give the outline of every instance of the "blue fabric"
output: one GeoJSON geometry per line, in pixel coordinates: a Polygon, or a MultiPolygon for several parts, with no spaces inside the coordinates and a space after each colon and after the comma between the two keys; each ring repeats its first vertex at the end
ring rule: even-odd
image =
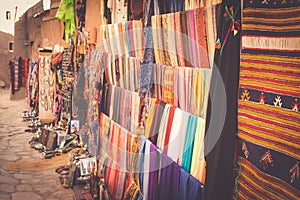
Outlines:
{"type": "Polygon", "coordinates": [[[138,195],[137,200],[144,200],[144,199],[141,193],[139,193],[139,197],[138,195]]]}
{"type": "Polygon", "coordinates": [[[179,199],[182,200],[188,200],[188,196],[189,182],[189,176],[190,176],[188,172],[187,172],[183,169],[181,169],[180,176],[179,193],[179,199]]]}
{"type": "Polygon", "coordinates": [[[172,12],[180,12],[184,10],[184,1],[180,0],[171,0],[173,1],[172,12]]]}
{"type": "MultiPolygon", "coordinates": [[[[130,57],[132,57],[132,52],[131,49],[132,51],[130,43],[129,28],[128,23],[130,22],[126,21],[125,24],[126,35],[126,39],[128,47],[128,52],[130,57]]],[[[132,31],[131,29],[130,31],[132,31]]]]}
{"type": "Polygon", "coordinates": [[[189,186],[188,199],[195,199],[199,200],[204,199],[204,186],[196,179],[192,176],[190,176],[189,179],[189,186]]]}
{"type": "Polygon", "coordinates": [[[125,22],[125,28],[126,34],[126,38],[128,49],[129,57],[132,57],[131,47],[130,44],[129,29],[128,24],[130,22],[126,21],[128,22],[125,22]]]}
{"type": "Polygon", "coordinates": [[[182,168],[186,170],[188,172],[190,172],[191,162],[193,150],[194,142],[195,135],[197,127],[197,116],[191,115],[190,115],[188,119],[187,129],[186,132],[185,136],[183,153],[182,158],[182,168]]]}
{"type": "Polygon", "coordinates": [[[200,200],[204,199],[204,187],[198,180],[193,177],[187,172],[183,169],[181,169],[180,175],[179,194],[179,199],[182,200],[188,200],[195,199],[200,200]]]}

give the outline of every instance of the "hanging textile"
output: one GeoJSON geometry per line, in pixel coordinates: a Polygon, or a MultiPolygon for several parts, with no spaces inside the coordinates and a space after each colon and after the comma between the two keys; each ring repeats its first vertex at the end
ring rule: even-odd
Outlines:
{"type": "Polygon", "coordinates": [[[154,82],[153,77],[153,68],[154,64],[152,63],[147,63],[145,62],[141,64],[140,69],[140,96],[144,98],[145,98],[148,92],[149,95],[151,89],[154,82]]]}
{"type": "Polygon", "coordinates": [[[38,87],[39,95],[38,93],[39,99],[39,119],[43,122],[53,122],[54,118],[54,112],[56,88],[56,78],[51,68],[50,59],[51,61],[51,52],[39,52],[39,71],[38,69],[39,75],[38,74],[39,79],[38,83],[39,89],[38,87]]]}
{"type": "Polygon", "coordinates": [[[203,7],[204,5],[203,6],[204,2],[202,0],[198,1],[200,0],[186,0],[184,4],[184,6],[185,10],[189,10],[197,8],[201,7],[199,6],[203,7]]]}
{"type": "Polygon", "coordinates": [[[173,121],[176,108],[175,106],[171,106],[169,111],[169,115],[168,118],[166,131],[165,135],[165,139],[164,139],[165,141],[163,150],[165,154],[166,152],[167,154],[169,144],[170,136],[170,134],[172,126],[173,121]]]}
{"type": "Polygon", "coordinates": [[[86,124],[87,110],[87,102],[85,98],[84,97],[84,92],[85,74],[85,67],[86,62],[83,62],[79,69],[75,78],[75,86],[73,92],[73,100],[74,98],[73,105],[74,110],[76,110],[77,111],[73,112],[73,116],[77,116],[79,121],[79,126],[81,127],[86,124]]]}
{"type": "Polygon", "coordinates": [[[99,154],[98,170],[98,176],[104,175],[106,173],[106,169],[108,157],[109,142],[110,134],[111,120],[108,116],[103,113],[100,114],[99,125],[100,132],[99,143],[100,147],[99,148],[99,154]]]}
{"type": "Polygon", "coordinates": [[[151,100],[152,101],[148,103],[150,104],[148,109],[149,109],[145,125],[145,137],[148,138],[150,137],[150,132],[152,123],[154,119],[154,117],[153,119],[155,109],[156,99],[152,98],[151,100]]]}
{"type": "Polygon", "coordinates": [[[190,172],[191,163],[192,159],[192,154],[194,147],[194,141],[197,128],[197,117],[192,115],[190,115],[188,119],[187,127],[184,140],[184,144],[182,158],[182,168],[186,170],[188,172],[190,172]]]}
{"type": "MultiPolygon", "coordinates": [[[[31,70],[29,84],[30,102],[30,106],[35,110],[37,111],[38,109],[39,100],[38,99],[38,84],[39,79],[38,74],[39,74],[38,69],[38,63],[33,63],[31,67],[31,70]]],[[[13,84],[12,87],[13,89],[13,84]]]]}
{"type": "Polygon", "coordinates": [[[140,100],[139,94],[135,92],[133,92],[132,95],[132,104],[131,121],[131,126],[130,130],[135,133],[136,132],[136,128],[138,127],[139,118],[140,100]]]}
{"type": "MultiPolygon", "coordinates": [[[[172,13],[161,15],[152,16],[152,26],[154,50],[155,59],[157,64],[162,64],[170,66],[184,66],[200,68],[209,68],[210,66],[208,60],[209,56],[206,31],[207,28],[211,28],[212,25],[208,26],[205,25],[205,20],[208,16],[205,17],[204,7],[192,10],[175,13],[172,13]]],[[[208,17],[212,18],[215,16],[211,15],[208,17]]],[[[211,34],[211,31],[208,32],[211,34]]],[[[212,19],[209,21],[213,21],[212,19]]]]}
{"type": "Polygon", "coordinates": [[[172,105],[178,106],[180,108],[185,111],[203,118],[205,117],[207,110],[210,80],[211,80],[211,69],[194,68],[182,67],[174,67],[156,64],[153,64],[153,96],[156,98],[172,105]]]}
{"type": "Polygon", "coordinates": [[[217,4],[219,4],[223,1],[221,0],[205,0],[207,1],[199,0],[188,0],[184,1],[184,8],[185,10],[189,10],[205,6],[209,6],[217,4]]]}
{"type": "Polygon", "coordinates": [[[140,180],[142,181],[141,187],[142,185],[141,189],[143,196],[147,199],[149,199],[148,196],[149,177],[150,171],[150,148],[151,142],[148,140],[146,140],[145,143],[143,152],[144,152],[143,158],[145,159],[139,161],[142,162],[143,162],[143,168],[139,171],[142,175],[143,177],[144,178],[140,180]]]}
{"type": "Polygon", "coordinates": [[[106,93],[106,99],[103,103],[103,107],[107,109],[103,112],[106,114],[113,120],[128,130],[135,132],[139,122],[140,112],[140,100],[139,93],[134,92],[115,86],[116,85],[107,84],[108,89],[106,93]]]}
{"type": "Polygon", "coordinates": [[[240,66],[240,95],[238,103],[238,134],[239,140],[238,147],[237,170],[235,189],[235,199],[242,199],[246,198],[265,199],[297,199],[300,195],[300,182],[299,175],[300,147],[299,126],[300,120],[299,105],[298,100],[300,96],[299,83],[300,72],[299,69],[300,64],[299,37],[300,32],[299,23],[294,21],[295,17],[300,16],[300,3],[295,1],[269,2],[270,3],[254,1],[253,2],[243,1],[243,22],[242,48],[240,66]],[[250,191],[247,185],[251,185],[248,183],[253,183],[250,191]],[[246,176],[251,172],[254,176],[246,176]]]}
{"type": "Polygon", "coordinates": [[[122,88],[125,89],[138,92],[140,91],[141,80],[140,75],[141,77],[141,59],[130,57],[120,56],[104,53],[103,58],[102,56],[101,61],[105,67],[105,72],[106,82],[122,88]]]}
{"type": "Polygon", "coordinates": [[[162,66],[162,77],[162,81],[160,81],[160,87],[162,87],[162,92],[161,90],[162,96],[162,100],[167,103],[173,105],[175,104],[176,106],[175,99],[174,95],[175,97],[174,90],[175,92],[174,83],[174,68],[172,67],[166,66],[162,66]]]}
{"type": "Polygon", "coordinates": [[[154,4],[154,10],[155,15],[160,15],[164,14],[177,12],[182,11],[183,11],[184,7],[184,1],[178,0],[153,0],[154,4]]]}
{"type": "Polygon", "coordinates": [[[29,60],[30,59],[26,58],[23,60],[23,78],[22,76],[23,80],[22,84],[25,88],[26,87],[26,83],[28,79],[29,67],[29,60]]]}
{"type": "Polygon", "coordinates": [[[167,154],[170,158],[176,162],[179,161],[179,165],[181,165],[180,154],[181,156],[183,151],[184,135],[185,133],[189,115],[190,114],[176,108],[174,116],[171,130],[167,154]]]}
{"type": "Polygon", "coordinates": [[[107,3],[107,8],[110,9],[111,13],[111,22],[112,24],[117,23],[119,23],[127,21],[127,6],[128,6],[126,1],[124,0],[115,1],[113,0],[108,0],[107,3]]]}
{"type": "Polygon", "coordinates": [[[19,89],[19,77],[20,69],[18,61],[15,61],[14,64],[14,74],[13,72],[14,76],[14,91],[18,91],[19,89]]]}
{"type": "Polygon", "coordinates": [[[84,88],[84,99],[87,104],[87,108],[86,123],[89,129],[88,136],[89,140],[87,144],[89,150],[93,155],[98,156],[99,150],[98,150],[99,126],[99,115],[101,108],[102,93],[103,81],[103,76],[104,72],[102,60],[103,60],[103,54],[95,50],[86,57],[87,62],[85,63],[84,70],[85,77],[84,88]]]}
{"type": "Polygon", "coordinates": [[[28,61],[28,71],[26,77],[27,75],[27,79],[25,80],[25,84],[26,92],[27,96],[26,97],[28,103],[29,101],[29,106],[31,106],[31,101],[30,103],[31,97],[31,76],[33,68],[33,64],[32,63],[28,61]]]}
{"type": "Polygon", "coordinates": [[[15,92],[15,76],[14,72],[15,74],[14,66],[15,66],[13,61],[12,60],[9,62],[10,72],[10,80],[11,78],[10,82],[11,86],[11,91],[13,95],[15,92]]]}
{"type": "Polygon", "coordinates": [[[75,33],[76,28],[75,23],[74,3],[74,1],[72,0],[63,0],[61,1],[60,2],[59,7],[55,16],[58,19],[64,22],[65,24],[65,30],[63,38],[67,41],[65,42],[70,42],[70,37],[73,37],[75,33]]]}
{"type": "Polygon", "coordinates": [[[192,152],[192,156],[190,166],[190,174],[196,179],[203,184],[205,183],[206,167],[206,162],[204,156],[204,145],[205,125],[205,120],[201,118],[197,118],[197,124],[195,136],[194,140],[194,144],[192,152]]]}
{"type": "Polygon", "coordinates": [[[19,89],[23,86],[24,70],[24,62],[22,58],[23,57],[19,57],[18,62],[18,89],[19,89]]]}
{"type": "Polygon", "coordinates": [[[160,155],[158,151],[157,152],[157,147],[153,144],[151,144],[150,147],[150,161],[149,166],[150,164],[149,171],[149,176],[148,195],[148,199],[158,199],[159,190],[158,183],[159,185],[158,178],[159,171],[160,155]]]}
{"type": "MultiPolygon", "coordinates": [[[[237,23],[240,18],[239,10],[240,1],[228,1],[223,0],[220,8],[221,12],[216,15],[220,21],[218,28],[218,37],[222,44],[226,37],[228,30],[229,31],[226,44],[221,55],[218,40],[216,44],[214,39],[213,46],[216,47],[214,61],[215,65],[212,70],[210,89],[210,99],[208,107],[208,112],[206,116],[206,134],[204,148],[206,159],[205,198],[208,199],[231,199],[234,180],[233,170],[234,148],[236,140],[237,126],[237,103],[236,101],[238,93],[239,60],[240,44],[240,35],[238,31],[235,37],[230,25],[233,21],[237,23]],[[229,8],[232,7],[235,14],[234,19],[228,20],[224,17],[225,9],[225,5],[229,8]],[[220,118],[213,115],[218,112],[218,116],[223,116],[224,121],[220,118]],[[217,126],[224,123],[224,124],[218,131],[217,126]],[[226,95],[221,93],[226,91],[226,95]],[[225,91],[222,90],[223,85],[225,91]]],[[[218,10],[219,5],[217,5],[216,10],[218,10]]],[[[211,12],[210,8],[207,12],[211,12]]],[[[209,37],[211,35],[207,33],[209,37]]],[[[205,30],[210,31],[210,29],[205,30]]]]}
{"type": "Polygon", "coordinates": [[[173,195],[171,194],[175,192],[173,191],[172,190],[172,185],[178,183],[177,181],[172,182],[173,176],[174,175],[173,172],[172,168],[173,166],[172,164],[173,162],[169,157],[162,153],[161,155],[160,168],[161,168],[160,173],[159,183],[160,191],[158,199],[174,199],[170,197],[173,195]]]}
{"type": "Polygon", "coordinates": [[[135,51],[135,56],[133,57],[142,58],[143,56],[144,48],[143,31],[143,23],[142,25],[141,21],[135,20],[132,21],[132,26],[134,31],[133,32],[133,36],[134,46],[136,50],[135,51]]]}
{"type": "Polygon", "coordinates": [[[141,58],[143,57],[144,49],[143,28],[142,21],[138,20],[134,20],[132,21],[126,21],[118,23],[112,24],[101,25],[100,27],[102,38],[102,43],[99,48],[101,51],[115,55],[141,58]]]}
{"type": "Polygon", "coordinates": [[[158,135],[157,143],[157,147],[162,151],[164,151],[164,149],[166,134],[167,126],[169,115],[171,105],[169,104],[167,104],[164,108],[162,116],[161,121],[159,128],[158,135]]]}
{"type": "Polygon", "coordinates": [[[154,121],[151,126],[150,133],[150,135],[149,140],[155,145],[157,145],[157,142],[159,130],[161,124],[161,120],[163,115],[163,111],[166,105],[165,103],[161,101],[157,101],[155,107],[153,119],[154,121]]]}
{"type": "Polygon", "coordinates": [[[86,0],[81,0],[83,1],[77,1],[76,4],[76,14],[78,18],[78,21],[77,26],[78,30],[82,31],[82,28],[87,26],[85,26],[86,6],[86,0]]]}
{"type": "Polygon", "coordinates": [[[71,48],[65,48],[62,55],[62,60],[60,64],[59,62],[59,76],[56,76],[60,82],[58,82],[60,95],[62,96],[62,101],[63,107],[62,111],[65,118],[68,118],[67,115],[70,115],[72,110],[72,100],[73,80],[75,75],[74,71],[73,54],[73,49],[71,48]]]}
{"type": "Polygon", "coordinates": [[[180,175],[179,194],[179,199],[184,199],[186,200],[191,199],[204,199],[204,190],[203,185],[199,184],[190,174],[183,169],[181,169],[180,175]]]}
{"type": "Polygon", "coordinates": [[[144,12],[143,5],[143,1],[139,0],[130,0],[130,20],[138,20],[142,18],[143,16],[143,10],[144,12]]]}
{"type": "Polygon", "coordinates": [[[219,27],[219,14],[222,0],[212,0],[210,1],[206,1],[205,12],[205,20],[207,48],[209,60],[209,66],[213,66],[214,64],[214,57],[216,46],[220,45],[219,44],[217,38],[217,34],[219,30],[216,28],[219,27]]]}
{"type": "MultiPolygon", "coordinates": [[[[148,0],[144,2],[144,15],[142,21],[144,22],[143,25],[144,29],[143,27],[144,41],[145,39],[144,46],[144,51],[143,60],[144,60],[143,64],[149,63],[153,63],[154,61],[154,55],[153,36],[151,25],[152,24],[151,19],[152,16],[154,12],[153,7],[154,5],[152,0],[148,0]]],[[[142,95],[144,95],[143,92],[142,95]]]]}
{"type": "MultiPolygon", "coordinates": [[[[185,66],[192,67],[192,59],[190,53],[192,53],[193,52],[189,52],[189,43],[190,37],[188,33],[188,27],[190,22],[189,22],[186,20],[188,20],[187,16],[189,12],[188,11],[184,11],[180,13],[180,20],[182,31],[182,36],[183,50],[183,54],[185,61],[185,66]]],[[[195,23],[193,22],[191,22],[191,23],[195,23]]]]}
{"type": "Polygon", "coordinates": [[[152,99],[152,103],[150,105],[150,110],[147,118],[145,130],[145,136],[163,152],[167,154],[172,160],[182,166],[186,171],[191,173],[194,177],[203,184],[205,180],[205,167],[206,163],[204,159],[204,141],[205,123],[205,119],[193,115],[171,105],[163,102],[152,99]]]}
{"type": "Polygon", "coordinates": [[[154,199],[163,199],[167,198],[176,199],[203,199],[203,185],[169,157],[158,149],[156,146],[144,137],[136,135],[122,127],[107,116],[103,114],[100,114],[100,146],[101,144],[99,161],[98,165],[100,174],[104,174],[105,180],[107,184],[108,191],[114,199],[137,199],[141,198],[154,199]]]}

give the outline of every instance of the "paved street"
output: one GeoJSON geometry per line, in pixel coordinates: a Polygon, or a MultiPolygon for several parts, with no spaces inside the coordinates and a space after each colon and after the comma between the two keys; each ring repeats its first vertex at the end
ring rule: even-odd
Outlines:
{"type": "Polygon", "coordinates": [[[26,127],[26,123],[21,121],[21,112],[24,110],[29,110],[28,104],[25,101],[25,99],[19,100],[9,101],[9,90],[4,90],[0,89],[0,200],[73,200],[73,190],[63,188],[54,169],[46,170],[39,169],[29,170],[25,168],[27,170],[11,170],[8,164],[17,164],[22,166],[23,163],[42,160],[41,153],[31,148],[28,143],[33,134],[29,132],[25,132],[26,127]]]}

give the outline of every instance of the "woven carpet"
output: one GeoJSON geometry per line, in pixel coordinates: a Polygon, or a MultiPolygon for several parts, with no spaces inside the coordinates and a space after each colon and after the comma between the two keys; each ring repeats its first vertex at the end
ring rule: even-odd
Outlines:
{"type": "Polygon", "coordinates": [[[240,199],[299,199],[300,194],[299,190],[296,189],[280,179],[270,175],[261,171],[254,165],[245,158],[239,157],[240,170],[239,179],[237,187],[239,188],[239,195],[240,199]]]}
{"type": "Polygon", "coordinates": [[[240,60],[240,97],[238,103],[238,135],[239,141],[235,190],[235,199],[299,199],[300,193],[299,167],[300,161],[300,114],[299,109],[300,85],[300,1],[268,0],[243,0],[242,25],[243,30],[242,41],[242,48],[240,60]]]}

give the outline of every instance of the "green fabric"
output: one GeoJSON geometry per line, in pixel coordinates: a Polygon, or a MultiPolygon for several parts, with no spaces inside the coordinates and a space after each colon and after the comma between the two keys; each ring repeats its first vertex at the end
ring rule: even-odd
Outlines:
{"type": "Polygon", "coordinates": [[[60,4],[55,17],[60,20],[64,21],[65,23],[65,38],[66,42],[69,42],[69,35],[74,36],[75,28],[76,30],[75,21],[74,4],[73,0],[61,0],[60,4]]]}

